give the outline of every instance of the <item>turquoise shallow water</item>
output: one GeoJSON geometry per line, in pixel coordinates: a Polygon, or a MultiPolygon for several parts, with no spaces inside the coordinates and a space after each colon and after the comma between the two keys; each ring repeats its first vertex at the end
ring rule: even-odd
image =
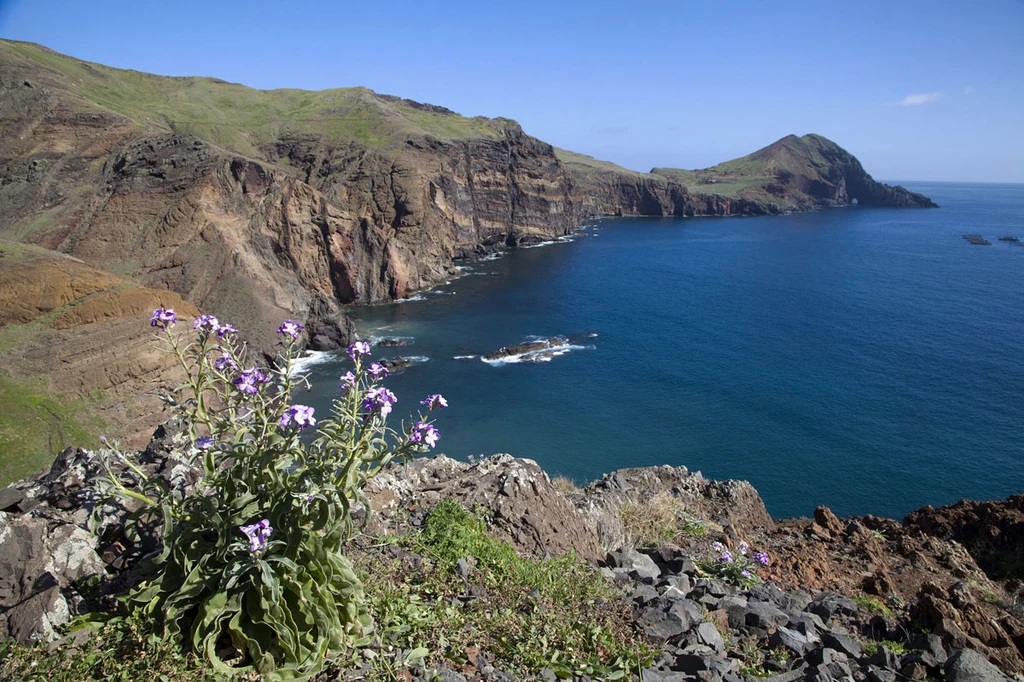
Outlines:
{"type": "MultiPolygon", "coordinates": [[[[610,219],[595,221],[573,242],[517,251],[498,260],[469,264],[467,275],[414,301],[353,311],[364,335],[414,337],[409,347],[373,349],[376,357],[415,356],[430,358],[387,380],[399,397],[396,415],[407,415],[425,393],[443,392],[452,406],[439,417],[440,451],[459,458],[482,453],[507,452],[537,460],[546,470],[586,482],[620,466],[683,465],[713,478],[745,478],[757,487],[774,517],[808,515],[820,503],[842,514],[870,513],[898,517],[919,506],[1024,492],[1024,247],[996,241],[1002,235],[1024,236],[1024,185],[904,184],[937,200],[939,210],[844,209],[764,218],[610,219]],[[568,335],[580,348],[546,363],[493,365],[454,356],[486,354],[502,346],[548,335],[568,335]],[[983,234],[993,245],[972,247],[960,237],[965,233],[983,234]]],[[[313,393],[302,399],[326,412],[344,362],[312,366],[313,393]]]]}

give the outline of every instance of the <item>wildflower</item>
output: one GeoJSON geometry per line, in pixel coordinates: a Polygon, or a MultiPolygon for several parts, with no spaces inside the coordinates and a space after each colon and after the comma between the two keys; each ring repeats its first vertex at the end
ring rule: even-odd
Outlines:
{"type": "Polygon", "coordinates": [[[474,455],[471,454],[467,456],[467,460],[471,463],[469,464],[474,464],[476,463],[474,455]]]}
{"type": "Polygon", "coordinates": [[[348,347],[348,351],[347,352],[350,359],[355,360],[357,357],[370,354],[370,344],[364,341],[356,341],[348,347]]]}
{"type": "Polygon", "coordinates": [[[294,339],[298,339],[303,331],[304,327],[301,323],[290,320],[285,320],[277,330],[279,334],[291,336],[294,339]]]}
{"type": "Polygon", "coordinates": [[[254,524],[240,527],[240,529],[248,538],[250,542],[250,552],[256,552],[266,548],[266,543],[273,531],[268,519],[264,519],[254,524]]]}
{"type": "Polygon", "coordinates": [[[103,435],[100,435],[99,438],[101,442],[106,443],[107,441],[107,436],[103,435]]]}
{"type": "Polygon", "coordinates": [[[195,445],[198,449],[203,450],[207,450],[213,447],[215,443],[215,439],[211,436],[202,436],[195,441],[195,445]]]}
{"type": "Polygon", "coordinates": [[[441,409],[447,408],[448,404],[441,394],[433,394],[426,397],[424,400],[420,401],[420,404],[428,406],[428,410],[441,409]]]}
{"type": "Polygon", "coordinates": [[[727,550],[721,552],[721,555],[718,561],[724,563],[733,563],[734,559],[732,554],[727,550]]]}
{"type": "Polygon", "coordinates": [[[717,541],[712,543],[712,548],[716,553],[720,553],[725,551],[725,546],[720,542],[717,541]]]}
{"type": "Polygon", "coordinates": [[[177,318],[173,309],[158,308],[153,311],[150,322],[152,327],[158,327],[162,331],[167,332],[172,325],[177,322],[177,318]]]}
{"type": "Polygon", "coordinates": [[[742,572],[741,570],[741,575],[746,578],[750,578],[753,574],[748,570],[743,570],[742,572]]]}
{"type": "Polygon", "coordinates": [[[238,378],[235,379],[233,383],[240,391],[250,394],[255,394],[259,389],[258,383],[266,383],[270,379],[260,371],[259,367],[246,370],[242,371],[238,378]]]}
{"type": "Polygon", "coordinates": [[[749,544],[745,541],[740,541],[737,548],[741,555],[745,556],[749,553],[750,548],[749,544]]]}
{"type": "Polygon", "coordinates": [[[763,552],[757,552],[752,557],[754,562],[761,565],[766,567],[769,566],[769,557],[767,553],[763,552]]]}
{"type": "Polygon", "coordinates": [[[218,338],[223,338],[230,334],[237,334],[238,330],[229,323],[221,325],[217,328],[217,334],[218,338]]]}
{"type": "Polygon", "coordinates": [[[368,371],[375,379],[382,379],[387,377],[389,373],[388,369],[380,363],[374,362],[369,366],[368,371]]]}
{"type": "Polygon", "coordinates": [[[356,383],[356,378],[353,372],[349,371],[340,377],[340,381],[339,388],[346,391],[354,388],[356,383]]]}
{"type": "Polygon", "coordinates": [[[388,389],[381,387],[370,388],[361,404],[364,411],[371,413],[379,411],[382,416],[386,417],[392,410],[393,405],[397,402],[397,397],[388,389]]]}
{"type": "Polygon", "coordinates": [[[409,436],[410,443],[425,443],[429,448],[434,448],[440,436],[438,432],[431,423],[417,422],[409,436]]]}
{"type": "Polygon", "coordinates": [[[214,366],[218,371],[223,371],[229,368],[236,371],[239,367],[229,353],[222,353],[222,355],[214,361],[214,366]]]}
{"type": "Polygon", "coordinates": [[[219,321],[215,316],[207,314],[203,314],[195,318],[193,328],[202,332],[209,333],[216,333],[219,329],[219,321]]]}
{"type": "Polygon", "coordinates": [[[304,429],[310,426],[315,426],[316,420],[313,416],[314,408],[298,404],[290,406],[281,416],[280,421],[280,427],[285,428],[293,423],[299,426],[300,429],[304,429]]]}

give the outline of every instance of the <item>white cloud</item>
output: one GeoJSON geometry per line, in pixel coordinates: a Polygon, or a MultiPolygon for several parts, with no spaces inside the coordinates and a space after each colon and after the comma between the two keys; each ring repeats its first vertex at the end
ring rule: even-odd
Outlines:
{"type": "Polygon", "coordinates": [[[929,93],[920,93],[910,94],[905,97],[901,101],[897,103],[900,106],[919,106],[933,103],[942,98],[943,94],[940,92],[933,92],[929,93]]]}

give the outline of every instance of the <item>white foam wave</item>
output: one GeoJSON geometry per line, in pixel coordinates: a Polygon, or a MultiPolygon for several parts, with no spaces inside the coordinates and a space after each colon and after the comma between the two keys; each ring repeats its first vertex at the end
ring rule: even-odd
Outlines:
{"type": "Polygon", "coordinates": [[[499,251],[490,254],[477,260],[481,262],[497,260],[503,257],[506,253],[499,251]]]}
{"type": "Polygon", "coordinates": [[[336,352],[328,351],[318,351],[308,350],[306,355],[292,360],[288,369],[288,376],[294,376],[306,372],[312,366],[325,363],[330,362],[336,359],[336,352]]]}
{"type": "Polygon", "coordinates": [[[580,350],[593,349],[595,346],[583,346],[571,344],[530,351],[504,358],[494,359],[488,359],[481,356],[481,361],[493,366],[497,365],[530,363],[549,362],[554,358],[568,353],[572,351],[580,350]]]}
{"type": "Polygon", "coordinates": [[[474,359],[478,356],[474,355],[455,355],[457,356],[453,356],[453,359],[459,360],[474,359]]]}
{"type": "Polygon", "coordinates": [[[367,339],[371,346],[378,346],[384,341],[391,341],[396,342],[383,347],[393,347],[410,345],[415,342],[415,337],[411,336],[395,335],[372,335],[367,339]]]}
{"type": "Polygon", "coordinates": [[[398,299],[394,302],[399,303],[415,302],[427,300],[423,294],[416,294],[416,295],[409,297],[398,299]]]}
{"type": "Polygon", "coordinates": [[[403,358],[411,362],[416,363],[424,363],[430,361],[430,358],[427,356],[420,356],[404,355],[403,358]]]}

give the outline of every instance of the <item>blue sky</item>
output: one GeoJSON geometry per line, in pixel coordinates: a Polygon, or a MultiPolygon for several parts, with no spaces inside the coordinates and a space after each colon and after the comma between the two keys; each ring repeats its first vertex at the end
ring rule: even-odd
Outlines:
{"type": "Polygon", "coordinates": [[[210,75],[260,88],[293,87],[312,89],[355,85],[448,107],[465,115],[504,116],[518,120],[527,132],[554,144],[645,171],[655,166],[699,168],[748,153],[787,134],[821,133],[855,153],[878,179],[1024,182],[1024,2],[1018,0],[859,2],[692,2],[683,0],[464,2],[352,2],[348,0],[118,2],[111,0],[0,0],[0,37],[33,41],[82,59],[167,75],[210,75]]]}

